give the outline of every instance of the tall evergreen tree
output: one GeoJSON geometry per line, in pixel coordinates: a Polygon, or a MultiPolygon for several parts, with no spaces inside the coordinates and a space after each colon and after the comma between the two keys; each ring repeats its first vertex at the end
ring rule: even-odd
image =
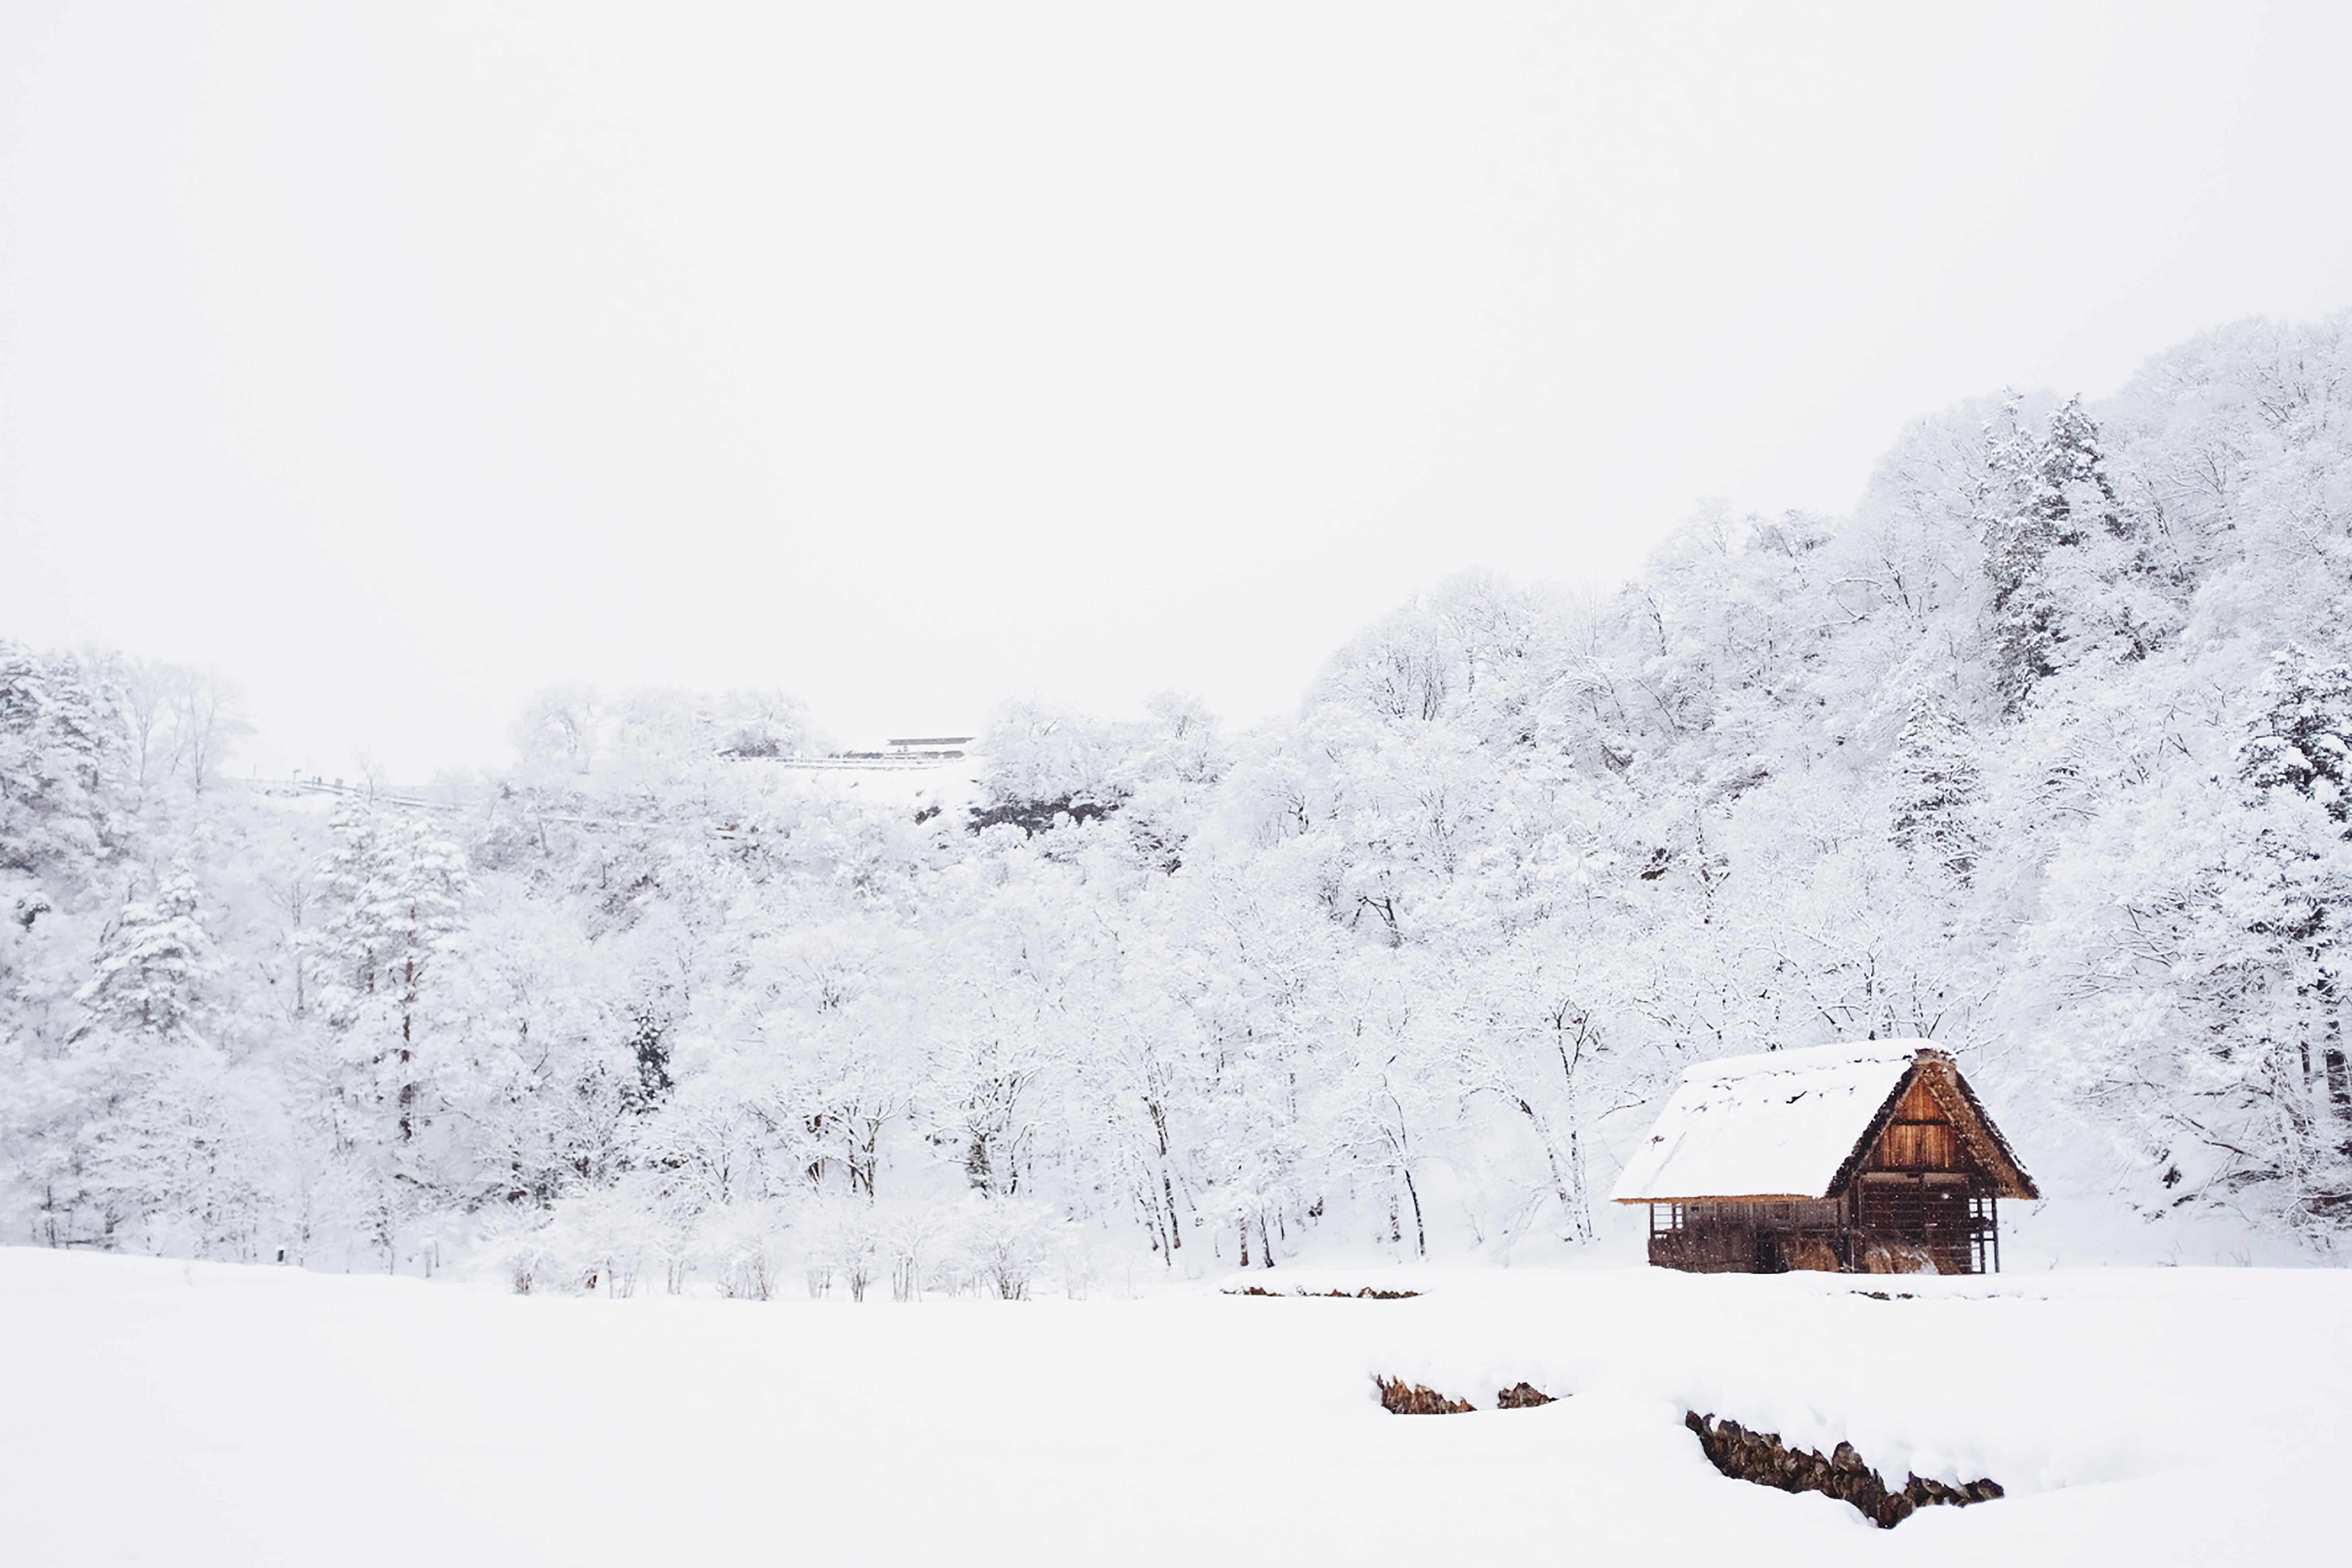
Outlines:
{"type": "Polygon", "coordinates": [[[2032,436],[2020,418],[2021,400],[2011,395],[1993,441],[1986,491],[1990,510],[1981,528],[1985,569],[1991,586],[1990,632],[1996,689],[2011,712],[2021,707],[2034,689],[2066,662],[2063,646],[2076,638],[2088,585],[2081,582],[2086,543],[2123,540],[2129,531],[2105,470],[2096,426],[2074,397],[2052,414],[2043,436],[2032,436]]]}
{"type": "Polygon", "coordinates": [[[1894,845],[1918,863],[1934,864],[1965,885],[1974,868],[1979,850],[1971,816],[1979,784],[1972,737],[1942,700],[1923,694],[1914,700],[1888,764],[1893,793],[1891,838],[1894,845]]]}
{"type": "Polygon", "coordinates": [[[436,976],[460,928],[472,880],[465,854],[420,814],[379,809],[372,803],[352,803],[333,819],[339,841],[320,865],[326,918],[303,931],[299,939],[318,974],[318,994],[333,1039],[331,1089],[336,1149],[344,1164],[345,1187],[388,1267],[397,1267],[399,1231],[418,1206],[437,1199],[439,1153],[424,1137],[436,1114],[425,1009],[436,976]]]}
{"type": "Polygon", "coordinates": [[[2317,661],[2298,647],[2291,646],[2275,656],[2258,696],[2259,710],[2237,752],[2241,777],[2259,790],[2286,789],[2320,802],[2336,823],[2352,821],[2352,666],[2317,661]]]}
{"type": "Polygon", "coordinates": [[[89,1012],[89,1027],[163,1046],[181,1044],[194,1035],[198,990],[209,968],[208,940],[201,917],[201,899],[194,876],[181,871],[162,883],[151,900],[127,901],[105,931],[93,975],[77,996],[89,1012]]]}
{"type": "Polygon", "coordinates": [[[106,782],[122,750],[122,731],[111,695],[69,658],[35,653],[16,644],[0,640],[0,869],[29,873],[50,882],[52,893],[79,898],[87,890],[116,833],[106,782]]]}

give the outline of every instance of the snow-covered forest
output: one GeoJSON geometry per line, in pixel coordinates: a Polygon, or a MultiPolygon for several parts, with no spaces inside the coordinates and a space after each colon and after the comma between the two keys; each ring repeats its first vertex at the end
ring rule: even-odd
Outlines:
{"type": "Polygon", "coordinates": [[[1705,511],[1620,591],[1576,596],[1482,577],[1442,584],[1340,648],[1294,719],[1239,733],[1172,695],[1131,721],[1015,706],[973,746],[972,782],[917,795],[884,779],[791,764],[815,748],[800,705],[779,694],[551,691],[520,719],[511,773],[443,806],[266,792],[228,767],[238,726],[221,683],[107,655],[0,647],[0,1219],[8,1241],[411,1272],[490,1266],[527,1289],[979,1289],[1014,1295],[1113,1265],[1202,1271],[1280,1263],[1324,1243],[1455,1256],[1591,1238],[1626,1150],[1683,1068],[1704,1058],[1859,1037],[1927,1036],[1955,1053],[2055,1203],[2097,1205],[2121,1235],[2184,1221],[2325,1256],[2352,1226],[2352,1094],[2338,992],[2352,863],[2352,318],[2240,324],[2162,353],[2107,403],[1997,395],[1917,422],[1844,518],[1705,511]]]}

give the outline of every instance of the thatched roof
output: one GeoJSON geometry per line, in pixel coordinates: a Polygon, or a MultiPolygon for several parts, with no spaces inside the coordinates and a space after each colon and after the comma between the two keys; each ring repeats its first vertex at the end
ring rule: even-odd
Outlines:
{"type": "Polygon", "coordinates": [[[1689,1068],[1612,1194],[1617,1202],[1776,1201],[1824,1199],[1843,1190],[1878,1138],[1915,1079],[1922,1078],[1970,1156],[2007,1196],[2035,1197],[2032,1184],[1945,1054],[1922,1040],[1862,1042],[1727,1058],[1689,1068]]]}

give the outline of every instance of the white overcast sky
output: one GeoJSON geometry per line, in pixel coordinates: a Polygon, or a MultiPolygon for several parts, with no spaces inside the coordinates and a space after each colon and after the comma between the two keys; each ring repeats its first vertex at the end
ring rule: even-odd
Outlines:
{"type": "Polygon", "coordinates": [[[1160,688],[1192,689],[1237,721],[1287,710],[1352,629],[1412,593],[1472,565],[1529,580],[1612,581],[1703,500],[1843,511],[1907,419],[2002,385],[2107,394],[2153,351],[2250,313],[2309,319],[2352,304],[2352,5],[65,5],[0,3],[0,634],[44,646],[103,645],[217,668],[243,684],[259,732],[241,763],[344,773],[363,751],[399,778],[500,762],[511,715],[542,684],[783,686],[839,741],[968,729],[1008,696],[1124,710],[1160,688]]]}

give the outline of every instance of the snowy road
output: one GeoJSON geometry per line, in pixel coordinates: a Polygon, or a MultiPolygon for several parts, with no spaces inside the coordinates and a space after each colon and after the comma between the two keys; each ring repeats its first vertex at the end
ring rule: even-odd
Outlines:
{"type": "MultiPolygon", "coordinates": [[[[1417,1272],[1421,1299],[1389,1302],[1228,1298],[1195,1287],[1136,1300],[877,1304],[520,1299],[450,1285],[0,1248],[0,1325],[11,1352],[0,1447],[0,1560],[14,1564],[631,1563],[709,1558],[790,1563],[1603,1561],[1723,1552],[1746,1563],[2168,1562],[2316,1560],[2335,1533],[2342,1489],[2323,1441],[2352,1400],[2341,1331],[2352,1319],[2352,1275],[2332,1271],[2101,1270],[1906,1282],[1913,1300],[1858,1296],[1885,1279],[1691,1278],[1643,1270],[1417,1272]],[[1846,1436],[1883,1470],[2002,1481],[2009,1499],[1876,1531],[1845,1505],[1720,1479],[1680,1423],[1689,1405],[1823,1447],[1846,1436]],[[1490,1407],[1496,1388],[1524,1379],[1567,1399],[1544,1408],[1441,1418],[1390,1417],[1374,1402],[1372,1373],[1400,1374],[1490,1407]]],[[[1322,1286],[1373,1278],[1287,1271],[1258,1279],[1322,1286]]]]}

